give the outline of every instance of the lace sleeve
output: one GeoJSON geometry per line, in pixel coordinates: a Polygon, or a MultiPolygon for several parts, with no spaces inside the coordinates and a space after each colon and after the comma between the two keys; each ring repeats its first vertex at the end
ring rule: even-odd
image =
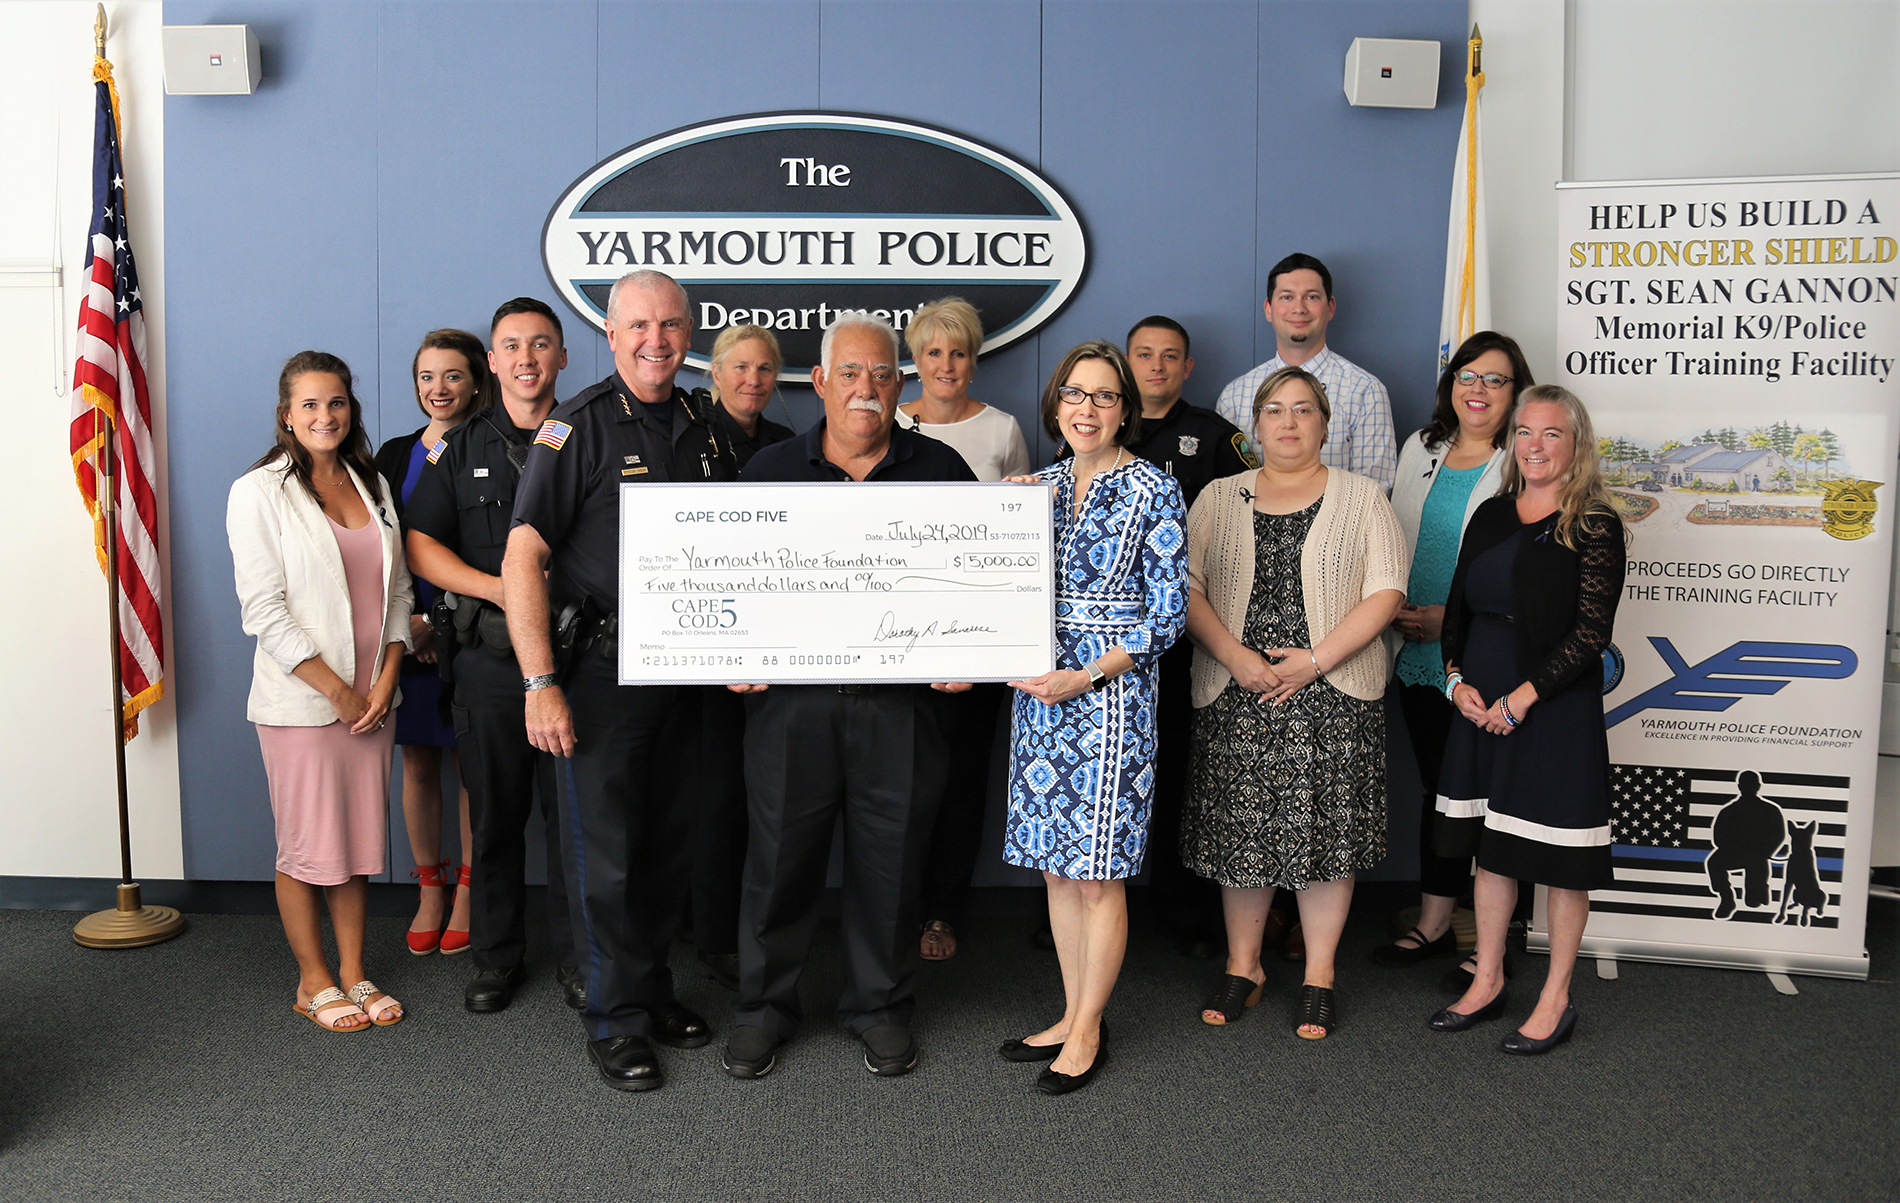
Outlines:
{"type": "Polygon", "coordinates": [[[1609,644],[1624,578],[1626,554],[1621,522],[1616,516],[1591,514],[1577,524],[1579,565],[1575,624],[1529,678],[1540,698],[1548,698],[1575,683],[1587,671],[1600,665],[1602,650],[1609,644]]]}

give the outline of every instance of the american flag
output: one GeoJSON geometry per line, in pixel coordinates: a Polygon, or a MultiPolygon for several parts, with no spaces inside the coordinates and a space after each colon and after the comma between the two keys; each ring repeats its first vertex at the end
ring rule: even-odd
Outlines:
{"type": "Polygon", "coordinates": [[[118,653],[123,681],[123,720],[127,740],[137,734],[137,715],[163,695],[163,644],[150,395],[145,372],[146,342],[140,290],[128,235],[120,138],[119,104],[109,62],[101,57],[94,64],[96,103],[93,208],[89,234],[85,286],[80,311],[70,444],[77,485],[94,523],[94,542],[104,570],[106,532],[98,495],[99,475],[93,462],[109,438],[113,440],[121,629],[118,653]]]}
{"type": "MultiPolygon", "coordinates": [[[[1712,919],[1718,898],[1704,865],[1712,846],[1710,835],[1715,814],[1739,795],[1738,770],[1612,764],[1611,777],[1614,886],[1591,894],[1591,910],[1625,914],[1712,919]]],[[[1814,864],[1828,903],[1808,926],[1837,928],[1850,778],[1759,770],[1761,798],[1778,806],[1787,825],[1814,823],[1814,864]]],[[[1772,924],[1781,916],[1788,851],[1769,863],[1769,898],[1766,907],[1739,907],[1728,921],[1772,924]]],[[[1742,876],[1737,872],[1730,879],[1738,901],[1742,898],[1742,876]]]]}

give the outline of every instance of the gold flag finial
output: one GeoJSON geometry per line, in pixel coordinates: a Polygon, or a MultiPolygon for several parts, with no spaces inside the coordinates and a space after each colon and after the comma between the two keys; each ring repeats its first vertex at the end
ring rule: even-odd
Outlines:
{"type": "Polygon", "coordinates": [[[105,51],[107,35],[107,24],[106,15],[103,3],[97,3],[96,8],[96,14],[93,28],[95,49],[96,56],[101,58],[105,57],[105,51]]]}
{"type": "Polygon", "coordinates": [[[1483,74],[1482,63],[1482,51],[1483,39],[1478,25],[1474,22],[1470,39],[1469,71],[1472,76],[1483,74]]]}

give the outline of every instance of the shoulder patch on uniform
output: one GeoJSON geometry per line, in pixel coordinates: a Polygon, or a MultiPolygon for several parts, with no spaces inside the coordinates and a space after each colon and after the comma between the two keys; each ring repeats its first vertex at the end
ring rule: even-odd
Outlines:
{"type": "Polygon", "coordinates": [[[431,448],[426,457],[426,462],[432,465],[436,463],[445,451],[447,446],[445,438],[438,438],[431,448]]]}
{"type": "Polygon", "coordinates": [[[1237,432],[1231,436],[1231,442],[1241,460],[1251,469],[1257,469],[1261,466],[1260,461],[1250,450],[1244,436],[1237,432]]]}
{"type": "Polygon", "coordinates": [[[560,450],[572,431],[572,427],[565,423],[548,418],[539,428],[533,442],[538,445],[546,446],[554,450],[560,450]]]}

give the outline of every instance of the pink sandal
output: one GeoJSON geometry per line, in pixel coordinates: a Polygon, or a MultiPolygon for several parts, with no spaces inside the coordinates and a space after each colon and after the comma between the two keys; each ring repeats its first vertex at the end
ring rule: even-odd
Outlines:
{"type": "Polygon", "coordinates": [[[293,1011],[306,1017],[327,1031],[342,1033],[353,1033],[367,1030],[371,1025],[365,1024],[346,1027],[338,1026],[339,1021],[354,1016],[365,1016],[365,1011],[349,999],[340,988],[333,986],[316,993],[307,1004],[299,1005],[293,1002],[293,1011]]]}

